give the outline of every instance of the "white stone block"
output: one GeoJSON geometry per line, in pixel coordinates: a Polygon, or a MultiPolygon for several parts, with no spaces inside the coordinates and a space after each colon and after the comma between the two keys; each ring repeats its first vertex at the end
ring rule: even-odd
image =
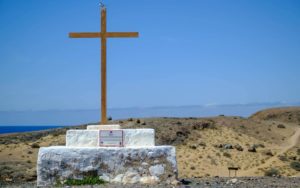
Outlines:
{"type": "Polygon", "coordinates": [[[126,147],[145,146],[154,146],[155,144],[155,140],[154,129],[123,129],[124,133],[124,146],[126,147]]]}
{"type": "MultiPolygon", "coordinates": [[[[99,145],[99,130],[68,130],[66,136],[66,146],[71,147],[98,147],[99,145]]],[[[124,136],[124,147],[137,147],[150,146],[154,146],[155,144],[155,140],[154,129],[120,129],[123,130],[124,136]]]]}
{"type": "Polygon", "coordinates": [[[37,164],[37,185],[50,187],[55,185],[59,181],[63,181],[69,179],[81,179],[87,176],[95,176],[100,177],[108,181],[125,184],[136,183],[142,183],[149,184],[157,182],[171,182],[177,178],[177,169],[175,147],[171,146],[137,147],[126,148],[114,147],[101,148],[97,147],[74,147],[54,146],[52,147],[41,147],[39,150],[37,164]],[[154,163],[155,160],[159,161],[159,164],[154,163]],[[149,165],[142,165],[146,163],[149,165]]]}
{"type": "Polygon", "coordinates": [[[121,128],[120,125],[115,124],[113,125],[87,125],[87,130],[108,130],[115,129],[119,129],[121,128]]]}
{"type": "Polygon", "coordinates": [[[99,135],[98,131],[77,130],[68,130],[66,136],[66,146],[81,147],[89,147],[94,146],[94,147],[98,146],[98,141],[99,135]]]}

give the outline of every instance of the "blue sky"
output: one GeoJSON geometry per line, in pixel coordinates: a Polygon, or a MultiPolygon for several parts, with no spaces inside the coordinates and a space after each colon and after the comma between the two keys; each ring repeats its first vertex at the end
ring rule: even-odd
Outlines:
{"type": "MultiPolygon", "coordinates": [[[[118,39],[109,39],[107,44],[108,88],[108,107],[113,108],[139,106],[137,107],[215,104],[228,104],[283,101],[290,102],[300,102],[300,1],[294,0],[240,0],[192,0],[186,1],[162,0],[106,0],[107,10],[107,31],[139,31],[140,38],[118,39]]],[[[100,39],[68,39],[68,32],[100,31],[99,0],[0,0],[0,110],[8,111],[12,110],[87,109],[97,109],[100,105],[100,39]]]]}

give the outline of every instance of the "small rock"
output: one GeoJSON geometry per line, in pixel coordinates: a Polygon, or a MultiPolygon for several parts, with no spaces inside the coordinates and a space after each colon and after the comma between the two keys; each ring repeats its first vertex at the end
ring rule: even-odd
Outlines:
{"type": "Polygon", "coordinates": [[[252,146],[248,148],[248,151],[251,152],[256,152],[256,147],[252,146]]]}
{"type": "Polygon", "coordinates": [[[233,149],[233,146],[230,144],[225,144],[224,147],[224,149],[233,149]]]}
{"type": "Polygon", "coordinates": [[[154,184],[158,182],[159,180],[159,178],[155,176],[148,176],[144,177],[141,177],[140,179],[140,183],[145,184],[154,184]]]}
{"type": "Polygon", "coordinates": [[[140,177],[141,176],[137,175],[135,176],[131,179],[130,183],[134,184],[140,182],[140,177]]]}
{"type": "Polygon", "coordinates": [[[237,144],[234,146],[235,149],[239,151],[243,151],[243,147],[241,145],[237,144]]]}
{"type": "Polygon", "coordinates": [[[160,161],[158,160],[154,160],[153,163],[156,164],[160,163],[160,161]]]}
{"type": "Polygon", "coordinates": [[[231,179],[232,184],[233,183],[237,183],[238,179],[234,178],[235,179],[231,179]]]}
{"type": "Polygon", "coordinates": [[[151,166],[149,169],[150,174],[153,176],[159,176],[163,174],[164,174],[164,166],[162,164],[158,164],[158,165],[151,166]]]}
{"type": "Polygon", "coordinates": [[[138,167],[138,172],[141,173],[145,172],[146,170],[142,167],[138,167]]]}
{"type": "Polygon", "coordinates": [[[189,146],[191,149],[197,149],[197,145],[193,144],[189,146]]]}
{"type": "Polygon", "coordinates": [[[122,180],[122,183],[125,184],[132,183],[136,183],[140,181],[140,177],[138,173],[133,171],[129,171],[127,172],[126,172],[122,180]]]}
{"type": "Polygon", "coordinates": [[[288,161],[288,158],[287,157],[283,155],[279,155],[278,158],[282,161],[288,161]]]}
{"type": "Polygon", "coordinates": [[[191,184],[191,181],[183,179],[180,181],[183,185],[186,185],[191,184]]]}
{"type": "Polygon", "coordinates": [[[264,152],[265,155],[270,156],[274,156],[272,152],[270,151],[272,150],[268,150],[264,152]]]}
{"type": "Polygon", "coordinates": [[[171,180],[171,185],[178,186],[180,183],[181,182],[177,180],[173,180],[172,182],[171,180]]]}
{"type": "Polygon", "coordinates": [[[225,183],[228,184],[234,184],[238,182],[238,179],[236,178],[234,178],[229,180],[225,183]]]}
{"type": "Polygon", "coordinates": [[[110,182],[110,177],[106,174],[102,174],[104,175],[99,176],[99,178],[107,182],[110,182]]]}
{"type": "Polygon", "coordinates": [[[278,128],[287,128],[282,124],[278,124],[277,127],[278,128]]]}
{"type": "Polygon", "coordinates": [[[12,179],[10,178],[5,178],[5,181],[8,182],[12,182],[12,179]]]}
{"type": "Polygon", "coordinates": [[[112,178],[112,182],[117,183],[121,183],[124,176],[124,174],[118,174],[113,180],[112,178]]]}
{"type": "Polygon", "coordinates": [[[199,147],[200,146],[206,147],[206,143],[202,141],[199,143],[199,147]]]}

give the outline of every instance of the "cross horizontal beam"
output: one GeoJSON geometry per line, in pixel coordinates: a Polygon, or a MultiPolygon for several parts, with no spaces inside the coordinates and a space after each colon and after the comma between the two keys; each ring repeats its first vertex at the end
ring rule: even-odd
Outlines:
{"type": "Polygon", "coordinates": [[[85,32],[75,33],[71,32],[70,34],[69,32],[69,37],[72,38],[100,38],[104,37],[111,38],[133,37],[138,37],[139,33],[137,32],[107,32],[103,34],[104,33],[98,32],[85,32]]]}
{"type": "Polygon", "coordinates": [[[108,32],[104,34],[106,35],[105,36],[110,38],[123,37],[138,37],[139,35],[139,33],[137,32],[108,32]]]}

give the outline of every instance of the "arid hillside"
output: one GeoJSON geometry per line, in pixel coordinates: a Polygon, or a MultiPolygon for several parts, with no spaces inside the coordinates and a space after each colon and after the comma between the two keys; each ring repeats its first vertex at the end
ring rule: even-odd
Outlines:
{"type": "MultiPolygon", "coordinates": [[[[156,145],[172,145],[176,146],[177,154],[177,159],[180,178],[228,176],[228,167],[235,167],[239,168],[237,176],[260,176],[278,174],[285,176],[300,176],[300,108],[292,107],[294,108],[281,108],[264,110],[256,113],[249,118],[237,117],[229,117],[223,116],[208,118],[156,118],[134,119],[112,121],[109,123],[118,123],[124,128],[154,128],[156,132],[156,145]]],[[[6,135],[0,135],[0,182],[14,182],[33,181],[37,178],[35,173],[37,155],[39,147],[54,145],[65,145],[65,131],[70,128],[63,128],[63,129],[6,135]]],[[[72,128],[85,128],[85,125],[72,128]]]]}
{"type": "Polygon", "coordinates": [[[286,108],[276,108],[264,110],[260,111],[256,113],[250,117],[251,119],[264,120],[268,120],[279,121],[289,123],[296,123],[300,124],[300,112],[299,107],[288,107],[286,108]]]}

